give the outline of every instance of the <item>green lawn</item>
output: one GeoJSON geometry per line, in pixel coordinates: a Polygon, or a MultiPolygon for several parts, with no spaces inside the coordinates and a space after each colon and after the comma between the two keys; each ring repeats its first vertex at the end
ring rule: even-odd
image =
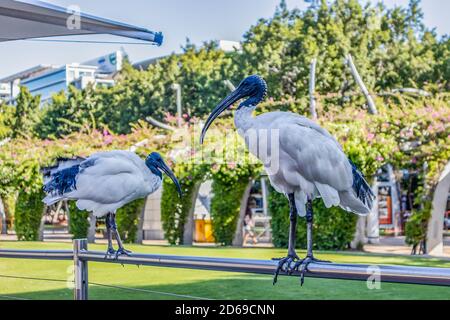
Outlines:
{"type": "MultiPolygon", "coordinates": [[[[381,290],[368,290],[365,282],[306,278],[304,286],[300,287],[298,278],[290,277],[280,277],[277,286],[272,286],[272,276],[250,274],[153,267],[144,267],[99,263],[89,263],[89,282],[94,283],[148,290],[144,291],[135,291],[91,285],[89,289],[89,299],[178,299],[168,294],[175,294],[216,299],[384,299],[450,299],[450,287],[443,287],[381,283],[381,290]]],[[[0,299],[16,298],[35,299],[72,299],[72,290],[68,288],[65,280],[71,276],[71,261],[59,261],[0,259],[0,299]],[[62,282],[40,281],[36,280],[4,278],[6,276],[57,279],[62,282]]],[[[286,250],[278,249],[246,248],[184,247],[128,245],[128,249],[141,253],[159,253],[164,254],[266,259],[284,256],[286,250]]],[[[318,258],[344,263],[387,264],[444,267],[450,267],[450,261],[413,257],[388,256],[348,252],[317,252],[318,258]]],[[[71,244],[57,243],[0,242],[0,249],[71,249],[71,244]]],[[[105,250],[105,245],[89,245],[92,250],[105,250]]]]}

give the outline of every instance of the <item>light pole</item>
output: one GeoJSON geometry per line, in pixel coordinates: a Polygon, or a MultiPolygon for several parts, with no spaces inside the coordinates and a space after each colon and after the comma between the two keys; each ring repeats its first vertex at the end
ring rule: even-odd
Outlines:
{"type": "Polygon", "coordinates": [[[223,81],[225,85],[229,88],[230,92],[231,90],[232,92],[236,90],[236,88],[230,80],[227,79],[223,81]]]}
{"type": "Polygon", "coordinates": [[[171,87],[175,92],[176,90],[176,96],[177,112],[178,116],[177,117],[177,123],[178,127],[181,127],[182,123],[182,105],[181,88],[180,84],[176,83],[173,83],[171,87]]]}

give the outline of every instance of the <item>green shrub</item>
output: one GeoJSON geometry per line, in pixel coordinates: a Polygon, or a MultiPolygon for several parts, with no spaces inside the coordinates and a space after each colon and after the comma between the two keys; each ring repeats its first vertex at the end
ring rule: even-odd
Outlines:
{"type": "Polygon", "coordinates": [[[146,199],[138,199],[129,203],[123,207],[117,210],[116,216],[116,220],[119,232],[122,239],[124,243],[132,243],[136,241],[139,219],[142,210],[146,199]]]}
{"type": "Polygon", "coordinates": [[[6,217],[10,224],[9,227],[12,229],[14,225],[15,214],[16,202],[16,195],[14,194],[10,194],[5,196],[4,195],[3,202],[6,214],[6,217]]]}
{"type": "Polygon", "coordinates": [[[200,181],[199,179],[192,176],[187,176],[187,177],[179,179],[179,181],[183,194],[182,198],[179,197],[176,187],[170,179],[165,178],[163,181],[163,188],[161,202],[161,216],[164,235],[167,241],[172,245],[179,244],[183,244],[184,228],[188,215],[192,205],[191,201],[197,185],[200,181]]]}
{"type": "Polygon", "coordinates": [[[44,195],[42,191],[28,194],[28,193],[21,191],[17,199],[15,210],[15,228],[17,236],[19,241],[35,241],[39,240],[39,232],[43,211],[44,205],[42,201],[44,195]]]}
{"type": "Polygon", "coordinates": [[[70,217],[69,222],[69,229],[74,239],[80,239],[87,238],[88,234],[89,225],[90,225],[88,218],[89,218],[89,212],[85,210],[79,210],[76,205],[76,201],[69,201],[69,213],[70,217]]]}
{"type": "Polygon", "coordinates": [[[249,182],[249,177],[243,177],[242,180],[231,183],[217,178],[213,180],[212,189],[214,196],[211,201],[211,214],[213,226],[213,234],[217,243],[224,245],[231,245],[235,234],[240,211],[242,197],[249,182]]]}
{"type": "Polygon", "coordinates": [[[424,205],[422,210],[415,211],[408,220],[405,226],[405,242],[409,245],[416,246],[420,244],[420,242],[425,242],[427,233],[428,222],[431,217],[432,205],[432,201],[425,201],[424,205]]]}
{"type": "MultiPolygon", "coordinates": [[[[313,249],[326,250],[340,250],[347,249],[349,244],[353,239],[356,229],[357,215],[345,211],[338,207],[326,208],[321,199],[317,199],[313,201],[314,219],[313,234],[314,244],[313,249]]],[[[269,197],[269,210],[272,216],[271,224],[272,230],[272,240],[275,247],[287,247],[288,243],[289,225],[289,207],[287,198],[272,188],[269,197]]],[[[306,248],[306,220],[299,217],[297,227],[297,247],[306,248]]]]}

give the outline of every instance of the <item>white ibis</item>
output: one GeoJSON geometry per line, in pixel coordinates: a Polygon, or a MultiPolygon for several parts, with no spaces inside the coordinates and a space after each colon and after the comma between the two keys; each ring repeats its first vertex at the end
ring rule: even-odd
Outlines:
{"type": "Polygon", "coordinates": [[[48,206],[65,199],[70,200],[76,200],[77,207],[81,210],[91,211],[97,217],[106,216],[106,221],[108,244],[106,256],[115,254],[116,258],[122,254],[128,255],[132,252],[125,249],[120,238],[115,220],[116,210],[136,199],[145,197],[158,189],[162,183],[162,172],[168,175],[174,182],[181,197],[181,189],[177,179],[158,153],[152,152],[144,162],[135,152],[124,151],[96,152],[81,163],[68,167],[64,163],[60,164],[61,169],[53,172],[50,179],[44,186],[44,191],[48,194],[43,200],[48,206]],[[112,244],[112,232],[115,235],[119,249],[115,251],[112,244]]]}
{"type": "Polygon", "coordinates": [[[290,224],[288,254],[285,258],[280,259],[274,275],[274,284],[276,283],[279,272],[284,271],[289,274],[300,268],[302,285],[308,265],[312,262],[325,262],[315,258],[313,254],[313,239],[312,235],[313,219],[312,201],[318,197],[322,198],[327,208],[334,206],[339,206],[345,210],[362,215],[368,214],[371,210],[374,196],[370,187],[357,167],[347,158],[338,142],[324,129],[314,122],[302,116],[289,112],[269,112],[253,117],[252,114],[258,104],[265,98],[267,91],[266,82],[260,76],[254,75],[243,80],[236,90],[217,105],[207,120],[201,135],[201,144],[209,127],[216,117],[239,100],[243,98],[248,98],[241,103],[235,112],[235,125],[251,152],[263,162],[271,183],[275,190],[286,195],[289,201],[290,213],[290,224]],[[306,217],[307,229],[307,254],[304,259],[300,259],[295,250],[297,216],[306,217]],[[274,136],[276,143],[264,143],[268,141],[274,141],[274,136]]]}

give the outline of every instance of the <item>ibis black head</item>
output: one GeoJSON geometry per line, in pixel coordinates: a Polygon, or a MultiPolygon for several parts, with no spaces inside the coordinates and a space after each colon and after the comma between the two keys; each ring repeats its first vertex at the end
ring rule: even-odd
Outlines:
{"type": "Polygon", "coordinates": [[[147,166],[151,171],[154,174],[162,178],[162,172],[164,172],[174,183],[175,184],[180,197],[182,196],[182,193],[180,185],[177,179],[172,171],[167,165],[164,161],[160,154],[156,152],[152,152],[147,158],[145,162],[147,166]]]}
{"type": "Polygon", "coordinates": [[[216,118],[224,111],[231,106],[240,99],[247,98],[246,100],[239,105],[239,108],[253,106],[255,106],[263,100],[267,93],[267,85],[265,81],[261,76],[257,75],[253,75],[244,79],[236,89],[228,96],[217,105],[211,113],[202,131],[200,142],[203,143],[204,137],[209,127],[216,118]]]}

